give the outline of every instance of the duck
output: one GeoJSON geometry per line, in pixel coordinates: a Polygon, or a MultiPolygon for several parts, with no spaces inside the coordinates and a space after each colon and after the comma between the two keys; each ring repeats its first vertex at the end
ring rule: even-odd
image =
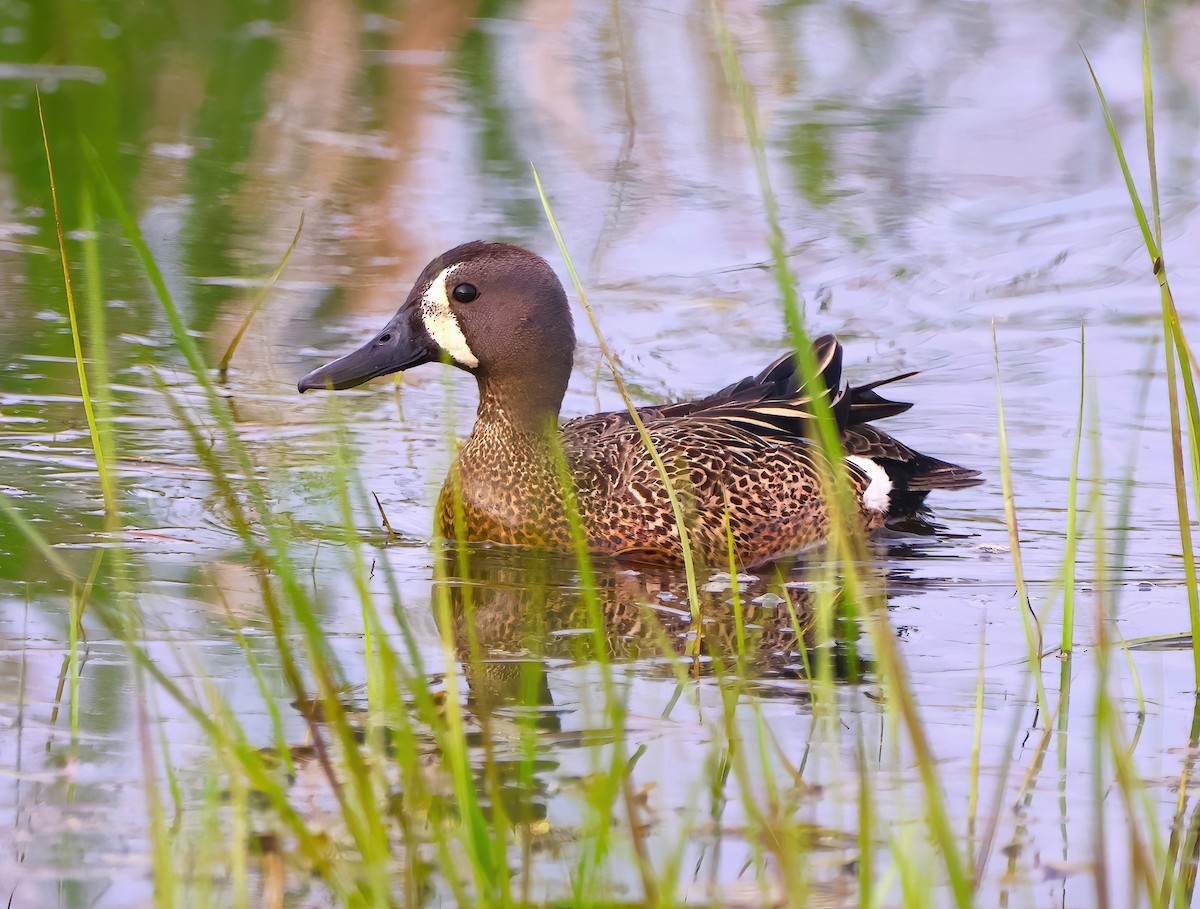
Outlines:
{"type": "Polygon", "coordinates": [[[873,422],[908,411],[912,405],[885,399],[877,388],[913,376],[913,372],[852,387],[842,377],[842,346],[832,334],[812,341],[820,389],[805,387],[794,350],[777,358],[762,370],[699,399],[636,409],[665,470],[661,471],[628,410],[559,420],[573,365],[576,339],[568,297],[554,269],[537,253],[509,243],[472,241],[437,256],[421,272],[403,304],[378,333],[358,349],[308,373],[298,383],[298,391],[348,389],[387,375],[439,361],[471,374],[479,386],[476,422],[448,472],[435,508],[435,535],[447,540],[571,552],[583,541],[591,552],[634,561],[678,564],[684,556],[676,514],[683,515],[689,551],[712,566],[730,565],[730,538],[736,565],[750,569],[793,556],[827,539],[833,518],[823,478],[829,474],[814,429],[812,403],[816,393],[826,396],[839,433],[846,474],[863,529],[871,531],[926,513],[925,498],[932,490],[959,490],[983,482],[979,472],[917,452],[876,427],[873,422]],[[677,504],[672,503],[664,472],[670,475],[677,504]]]}

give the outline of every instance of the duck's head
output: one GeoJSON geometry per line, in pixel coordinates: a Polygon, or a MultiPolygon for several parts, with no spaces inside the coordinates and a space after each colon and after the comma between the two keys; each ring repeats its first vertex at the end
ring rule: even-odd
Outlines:
{"type": "Polygon", "coordinates": [[[536,254],[515,245],[477,241],[454,248],[427,264],[400,309],[375,337],[357,350],[309,373],[298,384],[298,390],[351,388],[369,380],[434,361],[444,361],[476,375],[480,383],[542,398],[545,391],[557,390],[556,410],[570,373],[575,338],[570,312],[563,286],[550,266],[536,254]]]}

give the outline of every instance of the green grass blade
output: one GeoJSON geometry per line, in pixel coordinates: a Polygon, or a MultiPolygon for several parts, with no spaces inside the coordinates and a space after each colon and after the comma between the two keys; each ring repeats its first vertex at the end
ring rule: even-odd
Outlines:
{"type": "Polygon", "coordinates": [[[683,508],[675,489],[671,474],[656,447],[630,396],[611,352],[604,338],[572,260],[536,167],[531,163],[534,181],[544,211],[561,254],[565,262],[577,296],[586,313],[596,338],[602,356],[609,368],[616,388],[639,433],[642,441],[653,461],[666,489],[679,535],[690,607],[695,621],[699,616],[699,600],[696,568],[683,508]]]}
{"type": "Polygon", "coordinates": [[[250,324],[265,302],[285,268],[289,259],[297,244],[304,226],[305,216],[303,212],[293,238],[279,263],[270,276],[265,286],[261,288],[234,337],[228,346],[218,365],[218,376],[220,381],[224,381],[231,360],[250,324]]]}
{"type": "Polygon", "coordinates": [[[1135,184],[1109,108],[1098,78],[1085,51],[1084,58],[1093,82],[1101,107],[1111,141],[1115,150],[1126,187],[1146,247],[1157,275],[1159,267],[1160,251],[1150,227],[1135,184]]]}
{"type": "Polygon", "coordinates": [[[1162,250],[1162,235],[1155,147],[1152,80],[1151,75],[1148,14],[1147,4],[1143,0],[1142,61],[1143,95],[1143,107],[1150,186],[1150,194],[1153,222],[1153,234],[1158,250],[1162,250]]]}
{"type": "Polygon", "coordinates": [[[84,152],[102,192],[122,226],[126,239],[133,248],[157,296],[172,330],[175,341],[197,380],[207,392],[213,393],[213,386],[203,356],[183,321],[170,293],[163,275],[143,238],[139,227],[104,168],[94,147],[84,139],[84,152]]]}
{"type": "MultiPolygon", "coordinates": [[[[1190,456],[1193,469],[1200,461],[1200,410],[1194,385],[1192,367],[1194,359],[1181,329],[1157,235],[1161,230],[1158,215],[1156,166],[1152,158],[1149,164],[1154,195],[1155,231],[1151,230],[1100,83],[1085,53],[1085,57],[1102,110],[1111,140],[1159,287],[1163,322],[1172,454],[1178,523],[1186,582],[1191,629],[1193,636],[1193,666],[1196,685],[1200,689],[1200,586],[1197,581],[1184,461],[1177,369],[1181,374],[1189,431],[1190,456]]],[[[1143,91],[1148,150],[1152,153],[1154,146],[1153,134],[1152,91],[1149,63],[1148,34],[1144,17],[1143,48],[1143,91]]],[[[1193,491],[1200,509],[1200,487],[1193,491]]]]}
{"type": "Polygon", "coordinates": [[[1086,381],[1086,350],[1085,329],[1082,323],[1080,329],[1079,396],[1068,486],[1068,498],[1063,565],[1064,572],[1063,585],[1063,609],[1061,647],[1063,654],[1069,654],[1073,649],[1076,566],[1076,559],[1078,539],[1078,510],[1077,495],[1080,453],[1082,439],[1086,381]]]}
{"type": "Polygon", "coordinates": [[[48,174],[56,232],[63,275],[68,315],[81,396],[105,507],[106,514],[115,514],[117,506],[112,476],[105,458],[105,446],[102,442],[94,411],[85,367],[82,344],[58,199],[57,189],[40,95],[40,89],[35,89],[41,133],[48,174]]]}
{"type": "Polygon", "coordinates": [[[1019,608],[1021,612],[1027,647],[1027,657],[1035,685],[1035,696],[1040,711],[1048,724],[1050,715],[1041,672],[1042,637],[1040,626],[1033,612],[1026,587],[1022,561],[1008,444],[1001,387],[999,353],[994,323],[992,329],[996,376],[997,431],[999,444],[1000,468],[1004,506],[1019,608]]]}

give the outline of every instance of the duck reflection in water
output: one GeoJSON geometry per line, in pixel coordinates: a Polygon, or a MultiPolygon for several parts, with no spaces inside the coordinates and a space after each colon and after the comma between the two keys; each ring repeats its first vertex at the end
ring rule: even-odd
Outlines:
{"type": "MultiPolygon", "coordinates": [[[[755,683],[762,694],[772,693],[770,681],[803,677],[816,614],[826,608],[834,618],[834,674],[838,680],[854,681],[870,668],[856,652],[857,623],[844,618],[843,591],[816,584],[813,572],[776,567],[759,575],[703,573],[697,581],[697,614],[693,616],[683,570],[598,559],[590,566],[591,584],[585,585],[575,561],[567,557],[508,548],[447,547],[440,553],[434,597],[445,597],[452,634],[470,690],[470,702],[475,713],[516,706],[555,706],[547,671],[560,660],[579,664],[600,659],[629,664],[639,674],[668,678],[680,669],[694,677],[728,672],[755,683]]],[[[788,686],[790,696],[806,697],[804,691],[788,686]]],[[[881,580],[872,585],[880,597],[881,580]]]]}

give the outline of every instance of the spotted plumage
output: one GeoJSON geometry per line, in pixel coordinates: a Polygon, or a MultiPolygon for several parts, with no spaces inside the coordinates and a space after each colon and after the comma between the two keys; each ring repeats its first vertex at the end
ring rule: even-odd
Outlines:
{"type": "MultiPolygon", "coordinates": [[[[365,347],[305,376],[298,389],[351,387],[377,376],[442,359],[476,376],[480,398],[477,420],[443,487],[437,510],[437,530],[442,536],[563,550],[573,547],[572,513],[590,550],[652,561],[674,561],[680,555],[680,534],[664,480],[629,413],[622,411],[575,418],[559,425],[559,411],[570,375],[575,339],[565,291],[549,265],[534,253],[508,244],[474,242],[453,249],[428,264],[395,317],[365,347]]],[[[671,479],[694,551],[713,564],[726,563],[729,533],[740,565],[754,566],[788,555],[823,539],[829,531],[829,509],[822,493],[823,457],[813,441],[812,391],[799,380],[795,355],[788,354],[758,373],[697,401],[640,408],[639,415],[671,479]]],[[[874,390],[905,375],[852,388],[841,380],[841,344],[825,335],[812,344],[820,376],[816,394],[827,395],[846,456],[846,469],[864,527],[873,528],[920,511],[929,490],[963,488],[981,482],[977,472],[917,453],[868,422],[904,412],[910,405],[886,400],[874,390]]]]}

